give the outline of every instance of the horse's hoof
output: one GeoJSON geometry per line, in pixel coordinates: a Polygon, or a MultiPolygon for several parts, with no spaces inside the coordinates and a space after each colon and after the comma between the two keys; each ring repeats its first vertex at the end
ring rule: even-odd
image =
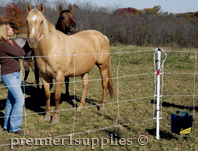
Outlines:
{"type": "Polygon", "coordinates": [[[100,108],[100,111],[105,111],[105,108],[100,108]]]}
{"type": "Polygon", "coordinates": [[[52,119],[51,122],[51,124],[56,124],[60,121],[57,119],[52,119]]]}
{"type": "Polygon", "coordinates": [[[80,111],[82,108],[83,107],[77,107],[76,111],[80,111]]]}
{"type": "Polygon", "coordinates": [[[50,121],[51,117],[49,116],[44,116],[43,119],[45,121],[50,121]]]}

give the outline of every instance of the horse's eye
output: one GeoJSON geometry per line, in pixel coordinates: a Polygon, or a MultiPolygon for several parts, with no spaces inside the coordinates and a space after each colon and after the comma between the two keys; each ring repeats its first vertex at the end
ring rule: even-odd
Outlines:
{"type": "Polygon", "coordinates": [[[41,21],[41,24],[43,24],[43,21],[41,21]]]}
{"type": "Polygon", "coordinates": [[[63,21],[65,17],[63,15],[62,19],[63,21]]]}
{"type": "Polygon", "coordinates": [[[27,23],[28,23],[27,19],[26,22],[27,23]]]}

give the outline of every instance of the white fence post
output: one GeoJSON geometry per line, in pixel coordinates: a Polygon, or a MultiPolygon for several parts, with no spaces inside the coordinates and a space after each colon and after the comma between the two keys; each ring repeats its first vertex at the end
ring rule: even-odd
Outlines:
{"type": "Polygon", "coordinates": [[[161,51],[159,48],[158,51],[157,50],[158,54],[157,71],[157,111],[156,109],[157,113],[157,119],[156,123],[157,121],[156,126],[156,139],[159,139],[160,135],[159,137],[160,134],[159,129],[160,121],[159,116],[160,102],[160,75],[161,61],[161,51]]]}
{"type": "Polygon", "coordinates": [[[160,83],[163,83],[163,76],[162,77],[162,81],[161,79],[161,75],[163,75],[163,67],[165,61],[167,57],[167,56],[164,50],[159,48],[158,47],[155,51],[154,56],[154,77],[156,73],[157,77],[156,82],[156,86],[155,91],[154,98],[157,97],[156,108],[156,118],[153,119],[156,119],[156,139],[160,139],[160,130],[159,128],[161,116],[160,118],[160,100],[161,102],[161,106],[162,104],[162,98],[163,88],[163,84],[160,83]],[[155,72],[155,63],[156,61],[157,63],[157,72],[155,72]],[[155,62],[155,53],[159,54],[158,55],[157,59],[155,62]],[[165,55],[165,58],[161,59],[163,55],[163,58],[165,55]],[[161,63],[162,60],[162,65],[161,63]]]}

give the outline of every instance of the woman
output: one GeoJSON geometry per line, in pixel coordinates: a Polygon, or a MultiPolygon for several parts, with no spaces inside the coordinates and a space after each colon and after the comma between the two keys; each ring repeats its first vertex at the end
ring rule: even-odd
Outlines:
{"type": "Polygon", "coordinates": [[[6,104],[5,112],[4,125],[3,130],[6,131],[8,130],[9,132],[14,133],[21,135],[24,135],[24,131],[22,131],[21,127],[23,115],[24,98],[23,93],[21,87],[21,70],[19,60],[19,58],[22,58],[25,54],[24,50],[22,49],[13,41],[9,38],[13,35],[13,30],[9,25],[7,22],[0,22],[0,55],[1,73],[1,77],[2,81],[7,88],[8,90],[8,94],[6,104]]]}

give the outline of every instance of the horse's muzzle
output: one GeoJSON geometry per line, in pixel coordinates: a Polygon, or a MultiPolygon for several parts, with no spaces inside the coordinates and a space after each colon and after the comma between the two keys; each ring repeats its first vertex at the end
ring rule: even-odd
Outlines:
{"type": "Polygon", "coordinates": [[[74,33],[77,31],[77,27],[76,24],[71,24],[70,26],[70,30],[73,34],[74,33]]]}
{"type": "Polygon", "coordinates": [[[28,45],[29,43],[30,48],[37,48],[38,44],[38,40],[35,38],[30,38],[28,41],[28,45]]]}

